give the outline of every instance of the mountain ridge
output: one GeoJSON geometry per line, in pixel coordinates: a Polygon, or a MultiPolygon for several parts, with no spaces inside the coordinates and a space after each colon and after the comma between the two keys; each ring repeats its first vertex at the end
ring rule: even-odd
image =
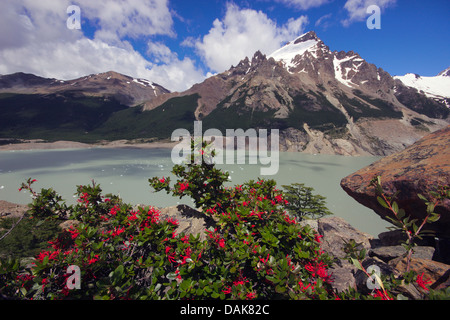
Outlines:
{"type": "MultiPolygon", "coordinates": [[[[112,138],[153,138],[151,134],[164,138],[170,138],[170,132],[181,127],[192,131],[194,120],[203,120],[203,128],[234,129],[264,128],[280,130],[280,151],[293,151],[349,155],[386,155],[403,149],[425,135],[449,124],[449,110],[443,101],[429,97],[416,89],[406,85],[382,69],[364,60],[359,54],[352,51],[331,51],[312,30],[298,37],[273,53],[267,56],[258,51],[251,58],[246,57],[226,71],[212,76],[182,92],[171,92],[146,80],[133,78],[115,73],[111,74],[104,73],[75,79],[70,83],[56,83],[54,88],[78,87],[80,93],[87,87],[86,94],[108,95],[121,99],[120,103],[139,108],[133,111],[120,108],[112,113],[105,119],[104,126],[93,128],[97,135],[112,138]],[[98,88],[100,82],[108,87],[114,74],[122,89],[131,86],[145,90],[145,95],[134,98],[131,91],[117,91],[98,88]],[[92,83],[91,87],[83,86],[83,82],[92,83]],[[160,128],[164,134],[157,133],[155,128],[160,128]]],[[[6,76],[0,76],[0,93],[9,91],[2,83],[6,76]]],[[[54,90],[53,93],[61,93],[65,90],[54,90]]]]}
{"type": "Polygon", "coordinates": [[[113,97],[123,104],[130,106],[134,106],[150,100],[160,95],[171,92],[160,85],[144,79],[135,78],[112,71],[107,72],[93,74],[70,80],[60,80],[52,78],[46,78],[27,73],[19,72],[12,74],[0,76],[0,93],[42,94],[53,94],[65,92],[78,92],[85,95],[98,97],[103,96],[113,97]]]}
{"type": "MultiPolygon", "coordinates": [[[[200,95],[195,113],[196,120],[203,120],[204,127],[237,128],[263,127],[280,129],[282,138],[282,150],[316,153],[383,155],[398,151],[411,144],[426,134],[448,125],[449,110],[441,102],[431,99],[394,78],[387,72],[365,61],[359,54],[352,51],[331,51],[317,36],[313,31],[302,35],[268,56],[257,51],[251,59],[247,57],[226,71],[211,77],[185,91],[165,95],[160,99],[167,101],[174,97],[196,94],[200,95]]],[[[161,101],[154,100],[145,104],[144,110],[155,110],[161,101]]]]}

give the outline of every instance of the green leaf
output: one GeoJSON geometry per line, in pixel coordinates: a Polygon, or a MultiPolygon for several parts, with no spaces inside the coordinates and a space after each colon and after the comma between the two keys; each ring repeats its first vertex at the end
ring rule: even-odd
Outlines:
{"type": "Polygon", "coordinates": [[[283,286],[277,285],[275,289],[276,292],[279,293],[283,293],[287,290],[286,286],[283,286]]]}
{"type": "Polygon", "coordinates": [[[435,222],[439,220],[440,219],[440,215],[438,214],[434,214],[432,215],[428,218],[429,223],[430,222],[435,222]]]}
{"type": "Polygon", "coordinates": [[[399,208],[397,215],[399,219],[403,219],[403,218],[406,214],[405,210],[401,208],[400,210],[399,208]]]}
{"type": "Polygon", "coordinates": [[[418,197],[422,200],[426,202],[428,202],[427,198],[425,197],[421,194],[417,194],[418,197]]]}
{"type": "Polygon", "coordinates": [[[383,206],[385,208],[389,208],[389,207],[385,201],[384,199],[379,196],[378,195],[377,200],[381,206],[383,206]]]}
{"type": "Polygon", "coordinates": [[[354,266],[355,265],[359,270],[363,271],[363,268],[361,264],[357,259],[351,258],[350,258],[354,266]]]}
{"type": "Polygon", "coordinates": [[[392,208],[393,212],[397,214],[399,209],[398,210],[398,206],[397,202],[394,201],[392,204],[392,208]]]}

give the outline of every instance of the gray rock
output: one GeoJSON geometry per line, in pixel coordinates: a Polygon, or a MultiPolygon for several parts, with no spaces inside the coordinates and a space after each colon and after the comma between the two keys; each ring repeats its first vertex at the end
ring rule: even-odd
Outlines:
{"type": "Polygon", "coordinates": [[[203,213],[188,206],[183,204],[179,205],[173,206],[160,209],[160,219],[166,219],[170,218],[177,219],[179,224],[177,229],[177,233],[194,234],[192,235],[200,234],[200,240],[206,240],[205,230],[212,226],[215,227],[215,221],[211,218],[203,213]]]}
{"type": "MultiPolygon", "coordinates": [[[[369,251],[369,256],[373,257],[377,257],[386,262],[404,255],[406,254],[406,249],[402,246],[398,245],[396,246],[388,246],[380,247],[373,249],[369,251]]],[[[433,247],[415,247],[414,250],[413,257],[432,260],[435,250],[433,247]]]]}
{"type": "Polygon", "coordinates": [[[356,229],[343,219],[335,216],[318,219],[318,232],[323,236],[322,241],[322,249],[329,254],[337,258],[342,258],[346,256],[343,250],[345,243],[353,239],[358,243],[361,243],[362,247],[367,250],[371,248],[371,241],[373,237],[356,229]]]}
{"type": "Polygon", "coordinates": [[[356,289],[356,281],[354,275],[358,269],[354,265],[349,262],[345,260],[340,260],[335,264],[329,268],[329,271],[332,276],[333,281],[331,285],[333,289],[334,289],[339,293],[345,291],[350,288],[356,289]]]}

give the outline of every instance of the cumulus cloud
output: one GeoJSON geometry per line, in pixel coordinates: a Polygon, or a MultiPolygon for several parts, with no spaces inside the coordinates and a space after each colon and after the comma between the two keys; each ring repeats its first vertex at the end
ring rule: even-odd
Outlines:
{"type": "Polygon", "coordinates": [[[98,20],[99,27],[103,30],[107,30],[115,32],[121,38],[127,36],[131,38],[137,38],[141,36],[145,36],[157,34],[174,36],[173,23],[172,16],[169,9],[167,0],[153,0],[149,1],[135,0],[114,0],[104,1],[78,0],[77,2],[82,9],[85,16],[91,20],[98,20]]]}
{"type": "Polygon", "coordinates": [[[188,44],[194,45],[208,67],[215,72],[221,72],[231,67],[247,56],[252,56],[258,50],[265,54],[269,54],[278,49],[284,42],[289,41],[295,38],[303,32],[308,20],[307,16],[301,16],[296,19],[291,18],[286,24],[279,26],[263,12],[250,9],[241,9],[234,4],[228,4],[225,16],[222,20],[216,19],[208,34],[194,42],[192,39],[189,39],[188,44]]]}
{"type": "Polygon", "coordinates": [[[197,69],[194,62],[187,58],[181,59],[166,46],[158,42],[148,42],[148,52],[155,61],[149,61],[131,46],[127,38],[147,38],[153,35],[175,36],[171,14],[166,0],[139,1],[135,0],[113,0],[105,2],[101,1],[79,0],[75,2],[68,0],[20,0],[3,0],[0,15],[0,74],[6,74],[20,71],[27,72],[46,77],[62,79],[71,79],[94,73],[105,72],[111,70],[135,77],[146,78],[162,85],[171,90],[182,91],[204,78],[203,72],[197,69]],[[81,30],[71,30],[66,27],[67,15],[66,8],[73,4],[80,5],[82,18],[96,23],[96,31],[92,39],[87,38],[81,30]]]}
{"type": "Polygon", "coordinates": [[[344,7],[348,13],[348,18],[342,21],[343,26],[349,26],[351,23],[365,20],[369,15],[366,11],[370,5],[375,5],[379,6],[381,10],[385,9],[396,4],[396,0],[347,0],[344,7]]]}

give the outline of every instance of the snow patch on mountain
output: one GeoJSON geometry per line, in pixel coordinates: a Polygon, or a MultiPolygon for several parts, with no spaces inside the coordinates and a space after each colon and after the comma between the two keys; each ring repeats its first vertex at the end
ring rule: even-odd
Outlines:
{"type": "Polygon", "coordinates": [[[291,42],[287,44],[281,48],[270,54],[268,58],[273,58],[277,61],[281,61],[284,63],[288,70],[292,67],[296,67],[292,60],[298,55],[302,55],[307,51],[311,51],[314,55],[316,50],[311,50],[316,46],[319,41],[315,39],[312,39],[304,41],[297,41],[297,40],[308,34],[301,35],[296,41],[291,42]]]}
{"type": "Polygon", "coordinates": [[[403,76],[396,76],[393,78],[401,80],[406,86],[415,88],[419,91],[423,91],[425,95],[431,98],[450,98],[450,76],[447,75],[450,69],[450,67],[442,72],[437,76],[432,77],[428,77],[420,76],[415,74],[409,73],[403,76]]]}

